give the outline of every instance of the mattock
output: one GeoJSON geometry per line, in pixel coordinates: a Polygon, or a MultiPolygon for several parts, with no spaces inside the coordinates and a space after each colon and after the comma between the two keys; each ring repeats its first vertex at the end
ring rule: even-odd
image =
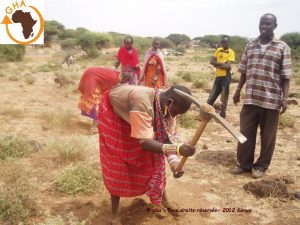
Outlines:
{"type": "MultiPolygon", "coordinates": [[[[196,131],[192,139],[189,143],[194,146],[196,145],[206,127],[207,123],[209,122],[212,117],[216,120],[236,138],[240,143],[244,143],[248,139],[223,118],[218,114],[217,114],[212,106],[208,104],[202,104],[193,96],[179,90],[178,89],[174,89],[174,91],[180,95],[188,100],[192,101],[200,110],[200,122],[196,131]]],[[[188,157],[182,157],[181,161],[176,169],[177,171],[181,170],[186,161],[188,157]]]]}

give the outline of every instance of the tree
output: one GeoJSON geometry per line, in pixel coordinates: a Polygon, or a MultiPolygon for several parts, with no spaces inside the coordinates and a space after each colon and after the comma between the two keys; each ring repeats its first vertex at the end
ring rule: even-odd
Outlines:
{"type": "Polygon", "coordinates": [[[206,35],[202,37],[203,38],[199,37],[195,38],[195,40],[200,40],[200,44],[208,45],[208,47],[216,49],[219,43],[221,36],[222,35],[206,35]]]}
{"type": "Polygon", "coordinates": [[[177,46],[181,44],[186,44],[190,42],[191,40],[187,35],[183,34],[171,34],[167,37],[165,38],[170,40],[177,46]]]}
{"type": "MultiPolygon", "coordinates": [[[[238,36],[229,36],[230,40],[230,45],[229,43],[230,48],[234,50],[236,57],[236,62],[238,62],[240,60],[241,56],[244,51],[246,44],[248,41],[248,39],[244,37],[238,36]]],[[[194,38],[194,40],[200,40],[200,45],[203,46],[208,46],[208,47],[216,49],[218,47],[219,47],[220,40],[223,35],[204,35],[206,36],[194,38]]]]}
{"type": "Polygon", "coordinates": [[[74,38],[68,38],[61,41],[61,49],[66,50],[71,50],[75,49],[78,44],[78,41],[74,38]]]}
{"type": "Polygon", "coordinates": [[[69,39],[67,38],[72,38],[72,39],[76,38],[77,34],[76,30],[72,29],[67,29],[63,30],[62,32],[60,32],[59,36],[58,36],[60,40],[69,39]]]}
{"type": "Polygon", "coordinates": [[[300,47],[300,33],[296,32],[292,32],[294,33],[287,33],[283,35],[282,35],[280,39],[288,44],[290,48],[295,50],[300,47]]]}
{"type": "Polygon", "coordinates": [[[291,49],[292,53],[292,57],[295,59],[300,59],[300,33],[296,32],[292,32],[294,33],[287,33],[283,35],[280,39],[288,44],[291,49]]]}
{"type": "Polygon", "coordinates": [[[0,45],[0,62],[14,62],[21,61],[23,58],[25,54],[25,46],[21,45],[0,45]]]}
{"type": "Polygon", "coordinates": [[[168,49],[172,49],[175,48],[175,44],[169,39],[158,37],[153,38],[159,40],[160,44],[160,48],[162,49],[164,48],[168,49]]]}
{"type": "Polygon", "coordinates": [[[50,21],[45,21],[44,30],[44,42],[45,46],[50,47],[51,47],[51,45],[56,36],[60,34],[64,31],[64,25],[54,20],[50,21]]]}

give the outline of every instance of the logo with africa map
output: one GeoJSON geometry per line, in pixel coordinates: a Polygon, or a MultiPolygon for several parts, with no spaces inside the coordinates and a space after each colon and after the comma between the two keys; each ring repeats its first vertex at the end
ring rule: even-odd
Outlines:
{"type": "Polygon", "coordinates": [[[44,40],[44,31],[43,6],[43,1],[39,0],[0,0],[0,44],[19,44],[23,45],[32,44],[43,44],[44,40]]]}

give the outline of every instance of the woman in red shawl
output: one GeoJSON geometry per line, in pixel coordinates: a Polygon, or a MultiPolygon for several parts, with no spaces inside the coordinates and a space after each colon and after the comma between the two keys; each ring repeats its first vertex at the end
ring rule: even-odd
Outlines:
{"type": "Polygon", "coordinates": [[[97,126],[98,122],[98,107],[100,100],[101,96],[106,90],[110,89],[115,85],[119,83],[124,83],[128,82],[128,75],[124,74],[122,76],[122,80],[120,80],[120,72],[111,69],[100,67],[89,67],[83,74],[79,84],[78,89],[80,93],[79,109],[81,109],[81,114],[89,117],[93,119],[93,124],[90,130],[91,135],[98,132],[97,126]]]}
{"type": "Polygon", "coordinates": [[[159,48],[160,47],[160,43],[158,39],[154,39],[152,43],[152,47],[147,50],[145,56],[145,62],[143,70],[142,75],[139,80],[139,84],[141,84],[148,87],[159,88],[163,86],[168,86],[168,82],[165,65],[162,53],[159,48]]]}
{"type": "Polygon", "coordinates": [[[117,68],[121,63],[122,67],[121,71],[124,72],[131,74],[131,78],[129,82],[129,84],[133,84],[134,85],[138,84],[138,82],[140,71],[138,54],[136,49],[132,46],[133,44],[133,39],[130,37],[125,37],[123,46],[119,49],[117,56],[117,60],[115,64],[115,68],[117,68]]]}
{"type": "Polygon", "coordinates": [[[182,144],[178,144],[169,133],[168,124],[168,120],[179,114],[187,112],[191,105],[191,102],[177,94],[174,90],[178,89],[190,95],[190,90],[182,86],[176,86],[164,91],[147,87],[132,85],[122,85],[113,88],[103,94],[99,108],[99,132],[100,156],[103,178],[105,186],[111,195],[112,211],[112,224],[117,225],[121,224],[118,212],[120,197],[133,197],[145,194],[149,197],[151,202],[155,204],[162,204],[169,207],[165,194],[166,174],[165,160],[167,160],[175,178],[179,178],[183,175],[183,171],[175,171],[179,161],[176,155],[189,156],[195,154],[195,148],[187,143],[182,144]]]}

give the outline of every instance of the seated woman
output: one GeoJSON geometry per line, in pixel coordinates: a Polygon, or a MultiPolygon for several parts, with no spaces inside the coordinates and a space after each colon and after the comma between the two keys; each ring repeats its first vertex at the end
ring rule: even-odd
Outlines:
{"type": "Polygon", "coordinates": [[[160,47],[160,43],[158,39],[154,39],[152,43],[152,47],[147,50],[145,56],[145,62],[143,70],[142,75],[139,81],[139,84],[149,87],[155,88],[159,88],[163,86],[168,86],[167,76],[163,56],[159,48],[160,47]]]}
{"type": "Polygon", "coordinates": [[[81,114],[85,116],[89,117],[93,119],[93,123],[89,133],[93,134],[98,132],[97,126],[98,122],[98,107],[100,100],[101,96],[106,90],[110,89],[115,85],[119,83],[126,83],[129,79],[127,74],[123,74],[120,77],[120,72],[111,69],[100,67],[89,67],[83,74],[79,84],[78,89],[80,92],[80,99],[78,107],[81,109],[81,114]]]}

